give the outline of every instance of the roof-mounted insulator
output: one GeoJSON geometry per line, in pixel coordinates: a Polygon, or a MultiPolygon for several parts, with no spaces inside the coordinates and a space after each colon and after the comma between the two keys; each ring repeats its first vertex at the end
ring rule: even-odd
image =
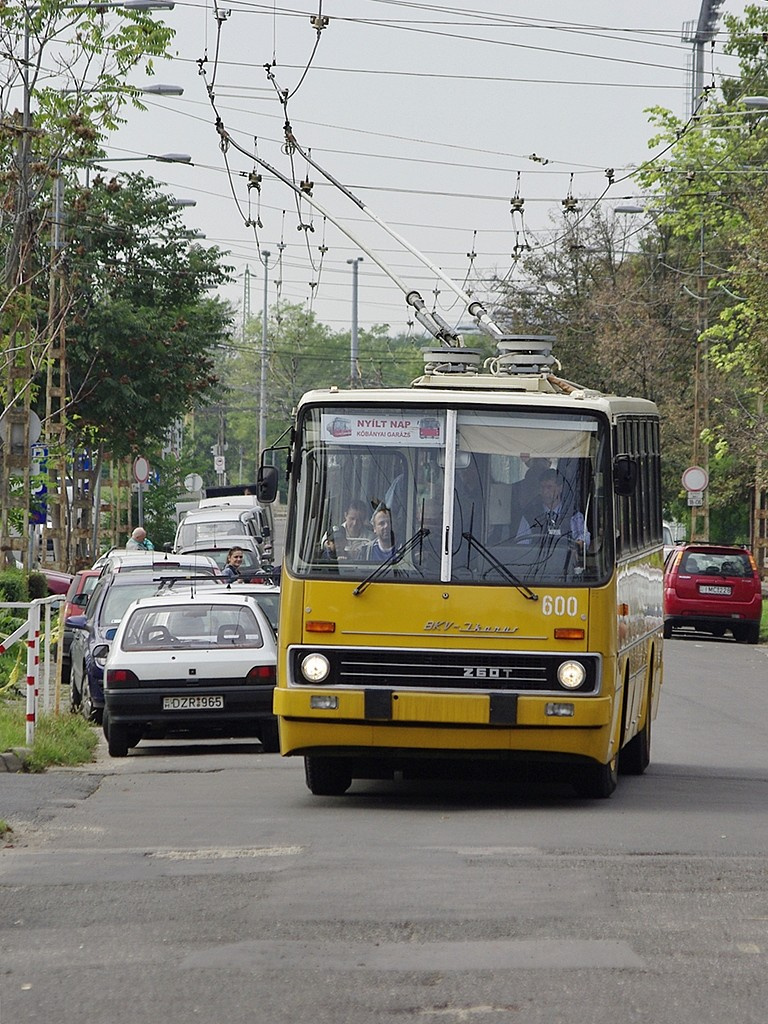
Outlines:
{"type": "Polygon", "coordinates": [[[497,342],[497,356],[489,362],[489,369],[492,374],[501,375],[524,374],[528,375],[548,373],[557,361],[552,352],[552,347],[556,339],[552,336],[530,335],[510,335],[497,342]]]}
{"type": "Polygon", "coordinates": [[[482,354],[480,350],[463,347],[458,348],[436,347],[430,347],[421,349],[424,360],[424,370],[427,375],[461,373],[477,373],[481,364],[482,354]]]}

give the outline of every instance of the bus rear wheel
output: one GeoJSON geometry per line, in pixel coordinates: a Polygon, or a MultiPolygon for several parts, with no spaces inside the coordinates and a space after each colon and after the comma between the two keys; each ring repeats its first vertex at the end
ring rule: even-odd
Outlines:
{"type": "Polygon", "coordinates": [[[573,785],[578,795],[588,799],[605,799],[611,796],[617,786],[618,774],[618,757],[614,757],[608,764],[579,766],[573,780],[573,785]]]}
{"type": "Polygon", "coordinates": [[[646,720],[643,727],[621,750],[619,760],[619,770],[621,774],[634,775],[642,775],[650,763],[651,737],[651,710],[650,701],[646,709],[646,720]]]}
{"type": "Polygon", "coordinates": [[[351,784],[353,778],[341,759],[325,757],[305,756],[304,760],[306,785],[314,795],[336,796],[345,794],[351,784]]]}

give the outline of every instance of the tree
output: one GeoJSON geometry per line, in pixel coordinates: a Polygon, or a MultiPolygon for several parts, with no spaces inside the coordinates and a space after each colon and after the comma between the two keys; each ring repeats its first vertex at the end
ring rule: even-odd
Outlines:
{"type": "MultiPolygon", "coordinates": [[[[274,444],[290,424],[291,411],[305,391],[320,387],[349,387],[350,369],[350,332],[333,333],[301,305],[277,304],[268,313],[267,421],[267,444],[274,444]]],[[[196,411],[194,450],[191,454],[204,479],[210,479],[211,459],[209,450],[223,431],[227,446],[227,463],[230,481],[246,483],[253,481],[258,465],[262,321],[259,316],[247,322],[241,338],[230,338],[219,351],[215,369],[222,382],[218,400],[206,411],[196,411]]],[[[409,338],[390,338],[384,324],[358,334],[358,366],[363,386],[405,386],[421,372],[420,344],[409,338]]]]}
{"type": "MultiPolygon", "coordinates": [[[[34,3],[0,4],[0,46],[5,60],[0,71],[0,156],[4,173],[0,176],[0,244],[4,251],[3,282],[0,297],[0,362],[3,384],[2,402],[7,423],[22,430],[17,452],[10,443],[3,446],[0,480],[0,548],[7,552],[13,548],[10,525],[13,515],[21,512],[23,536],[27,533],[30,488],[29,431],[31,402],[67,312],[66,305],[48,300],[61,293],[57,270],[61,250],[48,244],[55,201],[52,196],[66,160],[82,161],[97,155],[104,133],[120,124],[122,108],[128,103],[141,107],[139,90],[124,84],[132,69],[143,66],[152,75],[154,59],[165,54],[173,31],[148,13],[124,8],[117,10],[63,0],[38,0],[34,3]]],[[[59,437],[50,444],[62,460],[67,447],[59,437]]],[[[20,545],[26,560],[27,544],[20,545]]]]}
{"type": "Polygon", "coordinates": [[[219,382],[214,370],[214,349],[226,337],[232,313],[224,302],[205,293],[229,279],[220,249],[191,244],[178,212],[150,178],[137,173],[107,180],[98,176],[90,188],[76,194],[71,232],[70,276],[74,297],[68,332],[68,358],[71,400],[70,418],[92,429],[115,457],[125,455],[154,440],[159,441],[172,422],[212,396],[219,382]]]}

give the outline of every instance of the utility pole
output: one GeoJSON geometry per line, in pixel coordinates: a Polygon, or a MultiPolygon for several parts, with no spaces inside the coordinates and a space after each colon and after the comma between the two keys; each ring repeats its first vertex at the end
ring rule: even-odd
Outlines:
{"type": "Polygon", "coordinates": [[[363,257],[357,257],[347,260],[347,264],[352,266],[352,315],[350,349],[350,386],[354,388],[360,386],[359,360],[358,355],[358,303],[359,281],[359,264],[363,261],[363,257]]]}
{"type": "MultiPolygon", "coordinates": [[[[765,578],[768,571],[768,479],[766,475],[766,461],[759,453],[756,460],[754,490],[754,497],[752,514],[751,547],[761,577],[765,578]]],[[[759,394],[757,398],[756,413],[758,428],[758,437],[762,436],[765,404],[763,395],[759,394]]]]}
{"type": "Polygon", "coordinates": [[[251,316],[250,267],[246,265],[244,273],[243,312],[242,310],[242,328],[241,339],[244,344],[246,339],[247,326],[251,316]]]}
{"type": "MultiPolygon", "coordinates": [[[[4,400],[2,462],[0,486],[0,559],[14,565],[13,550],[20,549],[21,559],[26,568],[30,568],[29,502],[30,498],[30,433],[32,361],[32,332],[29,316],[19,312],[9,346],[8,375],[4,400]],[[21,539],[13,536],[12,509],[21,521],[21,539]]],[[[31,222],[32,217],[30,159],[30,146],[32,127],[29,71],[30,65],[30,12],[25,9],[22,71],[23,107],[16,161],[17,186],[13,238],[6,273],[6,290],[20,308],[29,305],[30,269],[33,233],[31,222]]]]}
{"type": "Polygon", "coordinates": [[[272,252],[262,250],[260,255],[264,271],[263,294],[262,325],[261,360],[260,375],[259,406],[259,455],[260,459],[266,447],[267,427],[267,370],[268,328],[267,324],[268,312],[268,261],[272,252]]]}
{"type": "MultiPolygon", "coordinates": [[[[708,342],[705,335],[708,325],[708,310],[707,279],[704,272],[704,249],[705,227],[703,219],[700,230],[699,272],[697,278],[697,292],[696,343],[694,389],[694,419],[692,464],[701,467],[709,475],[709,443],[707,437],[702,440],[702,434],[709,431],[709,385],[708,342]]],[[[707,485],[701,493],[701,505],[691,507],[691,542],[709,542],[709,502],[707,485]]]]}

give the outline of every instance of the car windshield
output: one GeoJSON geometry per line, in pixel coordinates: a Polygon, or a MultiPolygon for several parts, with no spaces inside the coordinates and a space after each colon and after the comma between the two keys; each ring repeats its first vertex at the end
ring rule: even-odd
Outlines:
{"type": "Polygon", "coordinates": [[[184,521],[180,526],[176,538],[175,549],[179,549],[212,545],[219,546],[220,538],[230,538],[234,536],[246,535],[248,531],[245,522],[238,518],[230,518],[218,517],[209,520],[195,521],[184,521]]]}
{"type": "Polygon", "coordinates": [[[100,624],[105,627],[118,625],[122,619],[130,604],[138,598],[152,596],[158,592],[158,583],[154,580],[148,580],[145,582],[123,586],[115,585],[110,587],[104,599],[101,609],[100,624]]]}
{"type": "Polygon", "coordinates": [[[264,646],[263,635],[253,610],[244,605],[223,605],[200,601],[181,606],[170,604],[136,609],[127,623],[121,646],[121,650],[211,649],[260,648],[264,646]]]}
{"type": "Polygon", "coordinates": [[[693,550],[686,553],[681,569],[682,572],[697,575],[725,576],[746,578],[752,576],[752,570],[747,553],[742,551],[730,552],[713,552],[702,550],[693,550]]]}

